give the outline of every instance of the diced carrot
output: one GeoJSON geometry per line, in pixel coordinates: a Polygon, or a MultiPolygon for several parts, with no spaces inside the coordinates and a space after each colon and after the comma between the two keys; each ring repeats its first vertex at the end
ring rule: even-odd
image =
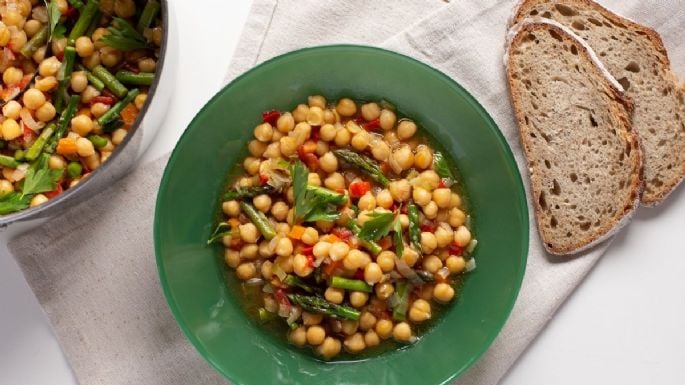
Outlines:
{"type": "Polygon", "coordinates": [[[64,138],[59,140],[56,148],[56,152],[61,155],[66,156],[75,155],[77,152],[76,141],[71,138],[64,138]]]}
{"type": "Polygon", "coordinates": [[[334,234],[329,234],[321,238],[323,240],[330,243],[341,242],[342,240],[334,234]]]}
{"type": "Polygon", "coordinates": [[[288,234],[289,237],[293,239],[300,240],[305,230],[304,226],[296,225],[292,227],[292,228],[288,234]]]}
{"type": "Polygon", "coordinates": [[[138,110],[133,103],[129,103],[122,111],[120,115],[123,121],[126,129],[128,129],[134,122],[137,116],[139,111],[138,110]]]}
{"type": "Polygon", "coordinates": [[[335,270],[342,266],[342,260],[336,260],[338,261],[334,261],[329,264],[325,265],[322,270],[325,275],[330,276],[335,272],[335,270]]]}
{"type": "Polygon", "coordinates": [[[236,228],[241,224],[239,219],[235,218],[230,218],[228,221],[228,222],[232,229],[235,228],[236,228]]]}
{"type": "Polygon", "coordinates": [[[390,236],[386,236],[386,237],[381,238],[378,243],[384,251],[388,249],[392,246],[393,242],[391,237],[390,236]]]}

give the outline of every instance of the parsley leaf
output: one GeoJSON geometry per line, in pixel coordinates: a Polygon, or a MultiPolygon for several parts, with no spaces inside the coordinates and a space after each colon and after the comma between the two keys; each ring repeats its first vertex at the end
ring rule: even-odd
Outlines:
{"type": "MultiPolygon", "coordinates": [[[[48,41],[52,40],[52,38],[56,37],[55,32],[61,16],[61,13],[58,6],[58,1],[54,0],[49,1],[45,0],[46,5],[48,14],[48,21],[50,29],[50,32],[48,41]]],[[[66,27],[64,32],[61,33],[66,32],[66,27]]]]}
{"type": "Polygon", "coordinates": [[[51,170],[47,168],[34,169],[30,167],[26,174],[22,192],[22,197],[30,195],[54,190],[57,186],[57,182],[62,175],[63,170],[61,169],[51,170]]]}
{"type": "Polygon", "coordinates": [[[124,19],[118,17],[114,17],[110,27],[107,28],[109,33],[103,36],[100,40],[103,44],[122,51],[130,51],[138,49],[143,49],[150,48],[149,44],[141,34],[130,24],[124,19]]]}
{"type": "Polygon", "coordinates": [[[444,155],[440,152],[436,151],[433,156],[433,167],[435,171],[441,178],[446,179],[450,183],[456,182],[456,179],[444,155]]]}
{"type": "Polygon", "coordinates": [[[359,238],[369,241],[376,241],[389,233],[393,225],[394,215],[390,212],[371,212],[368,216],[372,218],[364,223],[358,235],[359,238]]]}
{"type": "Polygon", "coordinates": [[[403,255],[404,247],[403,235],[402,228],[400,220],[400,215],[397,215],[394,222],[393,227],[394,232],[393,241],[395,248],[395,252],[398,257],[400,257],[403,255]]]}
{"type": "Polygon", "coordinates": [[[291,167],[291,173],[293,185],[295,205],[294,209],[295,219],[307,222],[322,221],[334,221],[341,215],[336,206],[343,204],[347,199],[345,195],[334,192],[320,187],[308,186],[308,178],[309,172],[306,166],[302,162],[298,160],[291,167]]]}
{"type": "Polygon", "coordinates": [[[226,235],[230,234],[231,230],[231,226],[226,222],[220,222],[214,231],[211,235],[206,244],[210,244],[219,240],[220,240],[226,235]]]}
{"type": "Polygon", "coordinates": [[[306,190],[308,182],[308,176],[309,172],[306,166],[298,159],[291,168],[291,174],[293,182],[294,196],[295,203],[294,212],[295,218],[302,218],[312,209],[308,209],[308,203],[306,199],[306,190]]]}
{"type": "Polygon", "coordinates": [[[17,192],[14,192],[7,194],[0,197],[0,215],[3,215],[16,212],[28,208],[31,198],[23,195],[17,192]]]}

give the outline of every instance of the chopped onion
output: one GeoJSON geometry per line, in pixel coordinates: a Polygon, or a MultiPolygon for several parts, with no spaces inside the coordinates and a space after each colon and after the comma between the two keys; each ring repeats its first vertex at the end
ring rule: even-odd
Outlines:
{"type": "Polygon", "coordinates": [[[465,265],[465,270],[466,272],[470,272],[476,269],[476,263],[475,258],[472,258],[468,260],[465,265]]]}
{"type": "Polygon", "coordinates": [[[10,173],[5,175],[6,178],[11,182],[16,182],[22,180],[25,176],[30,165],[25,163],[20,165],[14,170],[10,173]]]}
{"type": "Polygon", "coordinates": [[[354,120],[349,120],[346,124],[346,129],[353,135],[358,133],[362,131],[363,130],[361,126],[357,124],[354,120]]]}
{"type": "Polygon", "coordinates": [[[323,262],[325,258],[326,257],[319,257],[317,258],[316,258],[313,264],[313,265],[315,268],[320,266],[323,262]]]}
{"type": "Polygon", "coordinates": [[[288,317],[286,321],[288,325],[292,324],[293,323],[299,319],[302,313],[301,307],[293,306],[290,311],[288,317]]]}
{"type": "Polygon", "coordinates": [[[282,303],[280,305],[279,303],[278,315],[281,317],[285,318],[290,316],[290,314],[292,306],[288,304],[282,303]]]}
{"type": "Polygon", "coordinates": [[[465,252],[471,253],[473,252],[478,243],[479,242],[475,239],[472,239],[465,249],[467,251],[465,252]]]}
{"type": "Polygon", "coordinates": [[[272,295],[275,291],[272,285],[268,283],[263,286],[262,291],[266,293],[271,293],[272,295]]]}
{"type": "Polygon", "coordinates": [[[401,279],[402,277],[399,273],[393,270],[388,275],[390,279],[394,281],[397,280],[401,279]]]}
{"type": "Polygon", "coordinates": [[[396,159],[393,155],[392,153],[391,153],[388,160],[388,163],[393,171],[397,174],[401,174],[401,173],[403,170],[401,166],[398,163],[396,159]]]}
{"type": "Polygon", "coordinates": [[[443,280],[447,278],[450,274],[450,272],[448,268],[447,267],[443,267],[437,271],[436,274],[438,276],[442,278],[443,280]]]}
{"type": "Polygon", "coordinates": [[[23,108],[20,112],[20,116],[23,123],[25,125],[30,129],[35,132],[38,133],[42,128],[45,124],[41,122],[41,123],[36,122],[29,112],[26,108],[23,108]]]}
{"type": "Polygon", "coordinates": [[[278,263],[274,263],[272,269],[272,273],[275,275],[282,281],[286,278],[287,274],[281,267],[278,263]]]}
{"type": "Polygon", "coordinates": [[[245,281],[245,285],[248,286],[256,286],[264,284],[264,280],[262,278],[254,277],[255,278],[251,278],[245,281]]]}
{"type": "Polygon", "coordinates": [[[403,277],[407,279],[413,284],[418,285],[422,285],[423,281],[414,270],[410,267],[401,259],[397,258],[395,262],[398,271],[403,277]]]}

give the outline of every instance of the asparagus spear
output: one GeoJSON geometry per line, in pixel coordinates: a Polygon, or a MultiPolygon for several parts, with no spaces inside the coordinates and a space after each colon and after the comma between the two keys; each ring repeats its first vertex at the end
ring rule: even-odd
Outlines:
{"type": "Polygon", "coordinates": [[[122,110],[130,103],[134,101],[135,97],[139,94],[139,89],[133,89],[128,92],[125,97],[118,102],[111,108],[100,117],[97,121],[101,127],[105,127],[109,123],[117,119],[122,110]]]}
{"type": "Polygon", "coordinates": [[[272,194],[278,192],[278,189],[268,184],[254,187],[242,188],[237,188],[233,190],[227,192],[224,196],[224,200],[231,200],[248,198],[252,198],[258,195],[265,194],[272,194]]]}
{"type": "Polygon", "coordinates": [[[135,85],[150,86],[154,80],[155,74],[151,73],[144,72],[136,73],[128,71],[118,71],[115,76],[116,79],[123,83],[135,85]]]}
{"type": "Polygon", "coordinates": [[[284,283],[290,286],[297,287],[307,292],[308,293],[314,293],[314,289],[306,283],[299,278],[295,276],[291,275],[287,275],[283,281],[283,283],[284,283]]]}
{"type": "Polygon", "coordinates": [[[412,245],[420,253],[422,252],[421,243],[421,233],[419,223],[419,212],[417,207],[414,203],[410,203],[407,207],[407,213],[409,220],[409,225],[408,229],[410,241],[412,245]]]}
{"type": "Polygon", "coordinates": [[[16,169],[19,165],[19,164],[15,158],[5,155],[0,155],[0,166],[16,169]]]}
{"type": "MultiPolygon", "coordinates": [[[[361,245],[371,252],[374,256],[379,254],[382,250],[382,247],[377,243],[375,241],[371,241],[360,238],[358,238],[361,245]]],[[[346,225],[348,229],[352,231],[355,236],[358,236],[362,228],[353,220],[349,220],[346,225]]]]}
{"type": "Polygon", "coordinates": [[[44,25],[21,49],[20,52],[25,58],[30,59],[37,50],[41,47],[47,43],[50,33],[50,29],[48,25],[44,25]]]}
{"type": "Polygon", "coordinates": [[[72,46],[67,46],[64,51],[64,60],[62,65],[60,68],[58,76],[59,82],[59,87],[56,94],[55,107],[57,110],[61,110],[64,98],[67,94],[67,90],[70,84],[71,76],[73,69],[76,56],[76,49],[72,46]]]}
{"type": "Polygon", "coordinates": [[[70,99],[66,109],[61,114],[57,124],[57,128],[54,135],[51,137],[49,142],[46,146],[44,152],[49,154],[53,153],[57,145],[57,142],[63,137],[66,132],[70,122],[76,112],[80,99],[80,95],[72,95],[70,99]]]}
{"type": "Polygon", "coordinates": [[[83,1],[79,0],[68,0],[68,3],[74,7],[75,8],[80,10],[84,5],[83,1]]]}
{"type": "Polygon", "coordinates": [[[331,287],[343,289],[348,290],[364,292],[368,293],[372,292],[372,286],[361,280],[357,280],[349,279],[337,276],[333,276],[331,283],[331,287]]]}
{"type": "Polygon", "coordinates": [[[146,4],[144,8],[138,21],[137,28],[138,32],[143,33],[145,29],[149,27],[154,20],[161,8],[160,4],[154,0],[149,0],[146,4]]]}
{"type": "Polygon", "coordinates": [[[329,302],[319,296],[309,296],[294,294],[287,294],[288,298],[294,303],[302,307],[304,311],[323,314],[334,318],[352,320],[358,320],[360,316],[360,311],[350,307],[338,305],[329,302]]]}
{"type": "Polygon", "coordinates": [[[345,194],[341,194],[325,188],[309,185],[307,185],[306,190],[307,195],[307,199],[314,198],[318,196],[322,199],[322,201],[328,204],[339,205],[345,204],[347,197],[345,194]]]}
{"type": "Polygon", "coordinates": [[[101,65],[97,65],[92,69],[92,73],[103,82],[106,87],[119,98],[123,98],[129,92],[127,88],[120,82],[116,78],[111,72],[101,65]]]}
{"type": "Polygon", "coordinates": [[[71,31],[68,38],[69,45],[73,46],[76,39],[84,35],[84,34],[90,26],[93,20],[96,13],[99,9],[99,0],[88,0],[87,4],[81,9],[79,18],[78,19],[71,31]]]}
{"type": "Polygon", "coordinates": [[[244,201],[243,200],[240,204],[241,209],[259,230],[266,240],[270,240],[274,238],[276,234],[276,232],[266,217],[262,212],[257,210],[252,204],[244,201]]]}
{"type": "Polygon", "coordinates": [[[348,163],[358,168],[365,173],[375,181],[385,187],[389,184],[389,180],[385,176],[379,166],[372,160],[364,156],[349,150],[339,149],[333,152],[348,163]]]}
{"type": "Polygon", "coordinates": [[[97,77],[91,72],[88,69],[81,65],[78,66],[79,71],[80,71],[84,72],[90,84],[99,91],[102,91],[105,87],[104,83],[97,77]]]}
{"type": "Polygon", "coordinates": [[[57,126],[53,123],[51,123],[42,131],[40,135],[32,145],[29,149],[25,156],[26,160],[32,161],[36,159],[40,154],[45,146],[48,140],[52,136],[57,126]]]}
{"type": "Polygon", "coordinates": [[[399,321],[403,321],[406,319],[406,315],[408,304],[410,289],[408,282],[403,280],[396,283],[396,292],[398,301],[393,310],[393,319],[399,321]]]}

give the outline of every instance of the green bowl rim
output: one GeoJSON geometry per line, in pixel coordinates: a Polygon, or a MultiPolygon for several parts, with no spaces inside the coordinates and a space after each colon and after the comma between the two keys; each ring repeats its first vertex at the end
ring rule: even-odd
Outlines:
{"type": "Polygon", "coordinates": [[[153,233],[156,263],[161,285],[168,305],[178,325],[184,334],[203,358],[213,366],[217,371],[234,384],[239,385],[229,372],[225,371],[220,364],[215,361],[191,332],[182,320],[180,310],[172,299],[169,286],[166,280],[165,273],[161,267],[163,263],[160,250],[160,238],[158,232],[158,217],[157,213],[160,208],[161,197],[166,190],[170,171],[173,167],[180,142],[184,141],[189,129],[199,116],[234,84],[255,70],[292,55],[306,52],[346,48],[375,52],[397,57],[424,67],[444,79],[453,86],[461,90],[468,96],[467,100],[490,124],[496,128],[495,136],[502,146],[507,156],[506,162],[513,166],[515,174],[521,182],[516,186],[523,202],[524,215],[522,215],[525,226],[522,230],[525,236],[521,261],[523,268],[516,281],[515,294],[507,307],[506,314],[496,329],[497,331],[488,337],[480,350],[473,355],[462,368],[445,379],[440,385],[448,384],[466,371],[483,356],[500,333],[510,316],[519,294],[522,282],[526,271],[529,248],[530,225],[528,207],[526,199],[527,195],[523,186],[523,180],[510,147],[496,123],[487,111],[473,95],[456,81],[447,75],[433,67],[409,56],[393,51],[377,47],[351,44],[333,44],[308,47],[287,52],[269,59],[249,69],[224,86],[198,111],[180,137],[170,155],[161,180],[156,200],[153,227],[153,233]]]}

